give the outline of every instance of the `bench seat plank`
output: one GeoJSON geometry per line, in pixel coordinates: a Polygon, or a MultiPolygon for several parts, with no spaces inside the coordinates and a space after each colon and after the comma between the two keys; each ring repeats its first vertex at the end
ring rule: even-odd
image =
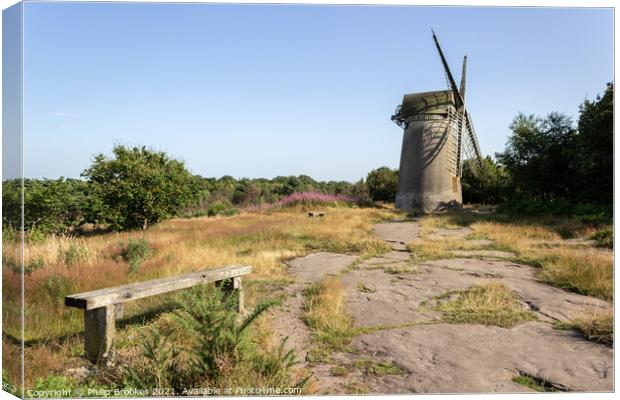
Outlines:
{"type": "Polygon", "coordinates": [[[88,310],[129,301],[191,287],[199,284],[203,284],[241,276],[251,273],[251,266],[236,265],[232,266],[195,272],[180,276],[176,276],[135,283],[71,295],[65,297],[65,306],[78,308],[88,310]]]}

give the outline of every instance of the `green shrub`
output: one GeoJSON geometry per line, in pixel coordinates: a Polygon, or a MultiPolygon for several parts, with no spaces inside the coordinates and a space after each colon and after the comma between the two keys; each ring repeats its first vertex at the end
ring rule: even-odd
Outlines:
{"type": "Polygon", "coordinates": [[[30,274],[44,267],[45,266],[45,262],[43,258],[39,256],[30,261],[26,266],[25,264],[24,273],[26,274],[30,274]]]}
{"type": "Polygon", "coordinates": [[[34,228],[32,229],[31,229],[27,232],[26,239],[28,243],[40,243],[44,242],[47,238],[48,237],[48,233],[42,229],[34,228]]]}
{"type": "Polygon", "coordinates": [[[148,246],[148,242],[144,238],[136,239],[132,239],[130,238],[121,254],[122,258],[129,264],[129,272],[134,273],[138,271],[140,266],[149,258],[153,255],[153,250],[148,246]]]}
{"type": "Polygon", "coordinates": [[[19,237],[19,231],[11,226],[10,224],[3,224],[2,229],[2,239],[3,243],[8,243],[17,241],[19,237]]]}
{"type": "Polygon", "coordinates": [[[613,249],[613,227],[608,226],[599,230],[594,234],[593,234],[591,238],[596,241],[596,246],[601,247],[613,249]]]}
{"type": "Polygon", "coordinates": [[[380,168],[370,171],[367,176],[366,183],[371,198],[376,201],[381,201],[392,202],[395,200],[398,182],[398,171],[385,167],[380,167],[380,168]]]}
{"type": "Polygon", "coordinates": [[[67,248],[60,247],[58,251],[58,261],[64,263],[67,267],[71,267],[80,263],[87,261],[90,255],[89,249],[82,244],[78,243],[71,243],[67,248]]]}
{"type": "Polygon", "coordinates": [[[238,210],[229,202],[225,200],[226,201],[217,201],[212,204],[209,208],[207,212],[208,216],[215,216],[219,215],[226,216],[230,216],[238,214],[238,210]]]}
{"type": "Polygon", "coordinates": [[[176,394],[184,394],[184,389],[204,387],[219,388],[242,386],[267,387],[298,387],[305,385],[306,379],[291,385],[292,375],[292,366],[296,364],[294,351],[284,352],[284,342],[277,348],[271,351],[261,351],[252,339],[250,326],[275,303],[267,302],[260,303],[253,312],[241,320],[236,312],[237,298],[233,295],[225,295],[216,287],[205,285],[185,292],[175,298],[178,308],[175,312],[171,331],[164,335],[155,328],[151,328],[149,337],[143,342],[142,351],[143,358],[126,367],[123,385],[139,389],[150,389],[154,387],[167,387],[174,388],[176,394]]]}
{"type": "Polygon", "coordinates": [[[52,273],[48,278],[45,286],[47,291],[51,298],[58,300],[62,305],[65,297],[72,292],[72,286],[70,281],[66,277],[52,273]]]}

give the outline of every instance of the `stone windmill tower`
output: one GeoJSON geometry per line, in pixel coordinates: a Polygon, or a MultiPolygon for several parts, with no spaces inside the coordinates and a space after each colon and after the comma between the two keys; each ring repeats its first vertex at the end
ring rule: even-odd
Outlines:
{"type": "Polygon", "coordinates": [[[461,179],[464,160],[471,159],[470,166],[475,174],[480,170],[482,161],[481,153],[470,116],[465,107],[465,85],[467,56],[464,57],[460,87],[457,86],[434,31],[433,38],[444,68],[448,90],[406,94],[403,99],[402,104],[398,106],[392,120],[404,129],[396,201],[396,208],[420,211],[426,213],[461,206],[462,202],[461,179]]]}

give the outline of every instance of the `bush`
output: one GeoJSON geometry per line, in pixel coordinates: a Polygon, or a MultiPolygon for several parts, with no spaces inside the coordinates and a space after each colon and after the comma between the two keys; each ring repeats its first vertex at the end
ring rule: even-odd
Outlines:
{"type": "MultiPolygon", "coordinates": [[[[130,238],[127,243],[127,245],[121,254],[122,258],[129,264],[129,272],[133,273],[137,272],[142,263],[146,261],[153,254],[153,250],[148,246],[148,242],[144,238],[138,239],[132,239],[130,238]]],[[[123,246],[122,242],[120,246],[123,246]]]]}
{"type": "Polygon", "coordinates": [[[487,157],[482,160],[482,167],[476,176],[473,172],[470,160],[466,160],[463,166],[462,187],[463,203],[498,204],[505,201],[507,195],[509,180],[507,172],[492,159],[487,157]]]}
{"type": "Polygon", "coordinates": [[[46,284],[46,289],[51,298],[58,301],[60,305],[64,304],[64,298],[72,292],[73,288],[71,283],[66,277],[52,273],[48,278],[46,284]]]}
{"type": "Polygon", "coordinates": [[[268,302],[259,304],[253,312],[241,320],[236,312],[237,298],[233,295],[225,295],[216,287],[205,285],[188,291],[176,297],[176,301],[179,308],[175,313],[173,328],[166,336],[153,327],[142,347],[143,360],[139,360],[128,366],[125,371],[125,384],[140,389],[150,389],[154,387],[173,387],[176,394],[184,394],[184,390],[203,387],[220,388],[240,386],[269,387],[299,387],[305,385],[305,379],[292,384],[292,367],[295,363],[294,352],[284,352],[284,343],[273,351],[260,351],[251,339],[250,326],[274,303],[268,302]]]}
{"type": "Polygon", "coordinates": [[[209,216],[215,216],[219,215],[224,216],[230,216],[238,214],[238,211],[229,201],[225,200],[223,201],[218,201],[212,204],[209,208],[207,214],[209,216]]]}
{"type": "Polygon", "coordinates": [[[110,224],[113,228],[122,230],[136,228],[146,229],[149,224],[156,223],[176,215],[178,211],[198,201],[202,194],[196,177],[190,174],[182,162],[170,158],[163,152],[158,152],[142,147],[129,148],[117,145],[113,150],[114,158],[108,158],[102,154],[95,156],[93,164],[81,174],[88,179],[89,191],[93,195],[87,222],[110,224]]]}
{"type": "Polygon", "coordinates": [[[90,251],[84,244],[75,242],[77,243],[69,243],[68,246],[63,246],[59,247],[58,252],[58,261],[64,263],[67,267],[71,267],[88,260],[90,256],[90,251]]]}
{"type": "Polygon", "coordinates": [[[376,201],[394,202],[395,200],[398,182],[398,172],[387,167],[381,167],[370,172],[367,177],[366,182],[371,198],[376,201]]]}
{"type": "Polygon", "coordinates": [[[24,269],[24,273],[28,275],[38,270],[43,268],[45,265],[45,261],[40,255],[29,262],[25,265],[24,269]]]}
{"type": "Polygon", "coordinates": [[[597,231],[591,238],[596,241],[597,246],[606,248],[613,249],[613,229],[610,225],[597,231]]]}
{"type": "MultiPolygon", "coordinates": [[[[74,230],[83,220],[84,212],[87,196],[87,187],[86,182],[78,180],[61,178],[56,180],[42,179],[23,179],[24,229],[28,232],[36,230],[46,234],[51,233],[65,233],[74,230]]],[[[22,195],[22,181],[18,179],[3,181],[2,205],[3,209],[3,224],[18,230],[21,225],[22,195]]]]}

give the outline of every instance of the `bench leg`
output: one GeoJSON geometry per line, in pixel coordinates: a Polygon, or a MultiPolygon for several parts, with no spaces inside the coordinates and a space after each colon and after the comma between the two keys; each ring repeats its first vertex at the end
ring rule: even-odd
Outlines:
{"type": "Polygon", "coordinates": [[[234,277],[233,280],[233,288],[237,290],[238,296],[238,310],[239,314],[245,314],[244,301],[244,294],[242,284],[241,277],[234,277]]]}
{"type": "Polygon", "coordinates": [[[114,304],[107,306],[84,311],[84,334],[85,356],[88,359],[96,363],[109,357],[113,344],[115,333],[115,325],[116,309],[114,304]]]}
{"type": "Polygon", "coordinates": [[[124,304],[122,303],[118,303],[114,305],[115,309],[115,319],[119,320],[120,319],[124,318],[124,304]]]}

